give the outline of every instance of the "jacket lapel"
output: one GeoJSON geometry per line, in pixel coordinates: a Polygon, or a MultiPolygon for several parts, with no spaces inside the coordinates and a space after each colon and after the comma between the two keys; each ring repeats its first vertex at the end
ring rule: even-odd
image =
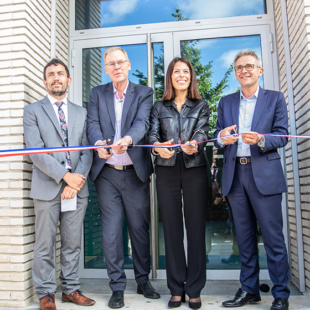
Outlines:
{"type": "Polygon", "coordinates": [[[122,130],[125,123],[126,119],[126,118],[130,108],[132,102],[134,89],[134,85],[129,80],[129,83],[126,94],[124,103],[122,113],[121,128],[122,130]]]}
{"type": "Polygon", "coordinates": [[[266,94],[267,92],[267,91],[261,88],[260,88],[254,112],[253,119],[251,127],[251,131],[255,131],[255,129],[258,123],[259,119],[266,104],[267,98],[266,94]]]}
{"type": "Polygon", "coordinates": [[[114,101],[113,86],[110,82],[106,88],[105,97],[105,101],[107,105],[107,108],[111,121],[114,131],[115,131],[115,119],[116,121],[115,112],[114,101]]]}
{"type": "Polygon", "coordinates": [[[234,95],[232,105],[231,104],[232,112],[232,116],[233,124],[231,125],[237,125],[237,133],[239,130],[239,118],[240,100],[240,92],[236,92],[234,95]]]}
{"type": "Polygon", "coordinates": [[[74,126],[75,117],[76,111],[74,104],[72,103],[69,100],[67,101],[68,105],[68,140],[69,142],[69,137],[71,137],[72,130],[74,126]]]}
{"type": "Polygon", "coordinates": [[[54,125],[61,138],[62,138],[62,134],[58,119],[57,118],[54,110],[51,103],[48,98],[47,96],[41,101],[43,104],[42,106],[43,108],[54,125]]]}

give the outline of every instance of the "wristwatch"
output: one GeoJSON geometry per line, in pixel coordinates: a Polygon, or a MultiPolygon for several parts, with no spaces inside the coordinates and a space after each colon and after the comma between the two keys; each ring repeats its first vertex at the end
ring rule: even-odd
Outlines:
{"type": "Polygon", "coordinates": [[[258,147],[263,148],[265,147],[265,139],[263,135],[261,135],[261,140],[257,143],[258,147]]]}

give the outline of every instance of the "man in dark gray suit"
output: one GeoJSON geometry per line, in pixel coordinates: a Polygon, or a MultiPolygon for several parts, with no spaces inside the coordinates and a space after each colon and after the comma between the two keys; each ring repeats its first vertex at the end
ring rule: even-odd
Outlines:
{"type": "MultiPolygon", "coordinates": [[[[54,250],[58,223],[60,220],[61,250],[60,262],[61,266],[60,279],[62,283],[62,301],[88,306],[92,305],[96,302],[81,294],[79,279],[79,262],[81,247],[82,226],[87,205],[88,190],[86,178],[90,170],[92,162],[92,150],[30,155],[33,165],[31,192],[30,196],[34,201],[36,241],[35,242],[32,275],[34,284],[40,303],[40,309],[52,310],[56,309],[55,300],[55,293],[57,286],[54,279],[55,270],[54,259],[54,250]],[[70,208],[76,210],[61,212],[62,201],[72,202],[70,208]]],[[[24,135],[27,148],[58,147],[88,145],[86,134],[86,109],[70,102],[66,97],[67,89],[71,82],[67,66],[61,61],[53,58],[44,69],[44,78],[43,82],[47,90],[48,94],[44,99],[26,106],[24,110],[24,135]]]]}
{"type": "Polygon", "coordinates": [[[113,293],[109,303],[109,308],[120,308],[124,306],[124,299],[123,295],[126,285],[126,278],[124,270],[124,259],[122,234],[124,213],[126,217],[132,245],[132,252],[135,276],[138,285],[137,293],[142,294],[147,298],[159,298],[160,296],[151,285],[148,279],[150,267],[149,223],[148,219],[149,199],[149,190],[150,176],[152,172],[152,166],[149,149],[134,146],[138,144],[145,144],[145,137],[148,131],[150,114],[153,102],[153,90],[148,87],[131,83],[128,79],[128,72],[131,68],[131,64],[128,58],[126,51],[119,47],[113,47],[106,50],[104,56],[105,70],[113,82],[92,89],[89,101],[87,127],[87,135],[91,144],[101,144],[112,143],[112,150],[98,149],[94,154],[94,159],[90,174],[91,181],[95,182],[101,216],[103,235],[103,248],[106,261],[108,274],[111,280],[110,285],[113,293]],[[129,148],[121,145],[134,145],[129,148]]]}

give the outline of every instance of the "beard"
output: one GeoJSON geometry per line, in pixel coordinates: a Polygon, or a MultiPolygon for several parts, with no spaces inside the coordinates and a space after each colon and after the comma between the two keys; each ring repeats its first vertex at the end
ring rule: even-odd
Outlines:
{"type": "Polygon", "coordinates": [[[57,89],[53,89],[53,86],[55,83],[51,85],[51,88],[50,93],[55,96],[62,96],[66,93],[67,89],[67,85],[61,84],[62,87],[61,88],[56,90],[57,89]]]}
{"type": "Polygon", "coordinates": [[[51,91],[52,95],[59,96],[63,96],[66,92],[66,90],[53,90],[51,91]]]}

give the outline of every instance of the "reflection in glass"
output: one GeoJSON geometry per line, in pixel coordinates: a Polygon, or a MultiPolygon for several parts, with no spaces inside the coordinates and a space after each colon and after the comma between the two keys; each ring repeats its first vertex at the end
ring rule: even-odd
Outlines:
{"type": "MultiPolygon", "coordinates": [[[[260,36],[239,37],[208,39],[185,41],[181,41],[181,55],[187,57],[192,64],[199,78],[199,89],[203,98],[209,102],[211,112],[210,123],[210,139],[215,130],[217,117],[217,109],[218,103],[221,97],[239,90],[240,86],[234,74],[233,65],[234,57],[241,49],[249,49],[254,50],[261,58],[261,45],[260,36]]],[[[232,212],[228,200],[223,196],[221,192],[223,161],[224,150],[217,150],[214,146],[212,142],[206,145],[205,151],[208,159],[208,177],[209,181],[208,192],[209,196],[206,223],[206,239],[207,261],[207,268],[216,270],[223,269],[241,269],[240,260],[232,212]]],[[[257,231],[260,269],[267,269],[266,253],[264,248],[260,228],[257,224],[257,231]]],[[[263,87],[263,77],[259,82],[260,86],[263,87]]]]}
{"type": "Polygon", "coordinates": [[[76,19],[75,17],[76,30],[134,25],[156,23],[177,21],[178,20],[191,20],[217,18],[252,15],[261,15],[267,13],[266,6],[266,0],[253,0],[249,1],[239,0],[169,0],[124,0],[120,1],[116,0],[76,0],[76,19]]]}
{"type": "MultiPolygon", "coordinates": [[[[192,64],[199,79],[199,90],[203,98],[209,102],[211,114],[210,119],[210,135],[215,131],[217,110],[217,106],[220,98],[231,93],[238,91],[240,86],[234,74],[233,63],[235,55],[242,49],[250,49],[256,52],[259,57],[262,57],[261,48],[261,41],[259,35],[254,36],[232,37],[226,38],[204,39],[184,41],[181,41],[181,55],[189,59],[192,64]]],[[[263,77],[261,77],[259,81],[260,86],[263,87],[263,77]]]]}
{"type": "MultiPolygon", "coordinates": [[[[84,255],[85,268],[105,269],[106,267],[102,245],[102,231],[99,207],[94,183],[93,183],[88,180],[90,194],[84,222],[84,237],[85,257],[84,255]]],[[[105,51],[108,47],[83,49],[83,105],[86,109],[88,106],[89,95],[92,88],[99,85],[105,84],[111,81],[108,75],[105,74],[103,56],[105,51]]],[[[131,62],[132,68],[143,73],[144,71],[147,77],[147,61],[146,44],[141,44],[139,45],[132,45],[122,46],[126,51],[131,62]]],[[[124,269],[133,269],[130,238],[127,227],[126,219],[124,216],[123,232],[124,250],[125,262],[124,269]]],[[[141,82],[132,71],[129,71],[129,78],[132,82],[137,83],[141,82]]],[[[147,84],[147,79],[145,81],[147,84]]]]}
{"type": "MultiPolygon", "coordinates": [[[[160,42],[161,43],[152,43],[152,86],[154,90],[154,102],[162,99],[164,89],[165,76],[164,67],[164,43],[160,42]]],[[[166,269],[165,254],[165,249],[164,240],[163,229],[160,210],[159,210],[157,201],[156,188],[155,189],[155,194],[156,216],[156,231],[155,236],[156,242],[157,256],[156,260],[158,269],[166,269]]],[[[147,85],[147,81],[146,72],[142,72],[137,69],[133,74],[138,80],[140,85],[147,85]]]]}

